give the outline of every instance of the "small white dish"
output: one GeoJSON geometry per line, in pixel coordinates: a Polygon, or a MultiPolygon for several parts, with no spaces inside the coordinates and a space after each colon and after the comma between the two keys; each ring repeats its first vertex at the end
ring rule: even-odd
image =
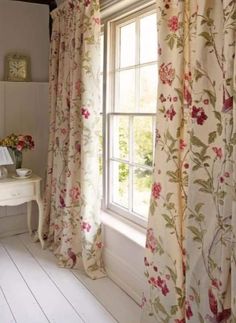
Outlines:
{"type": "Polygon", "coordinates": [[[12,175],[12,178],[17,179],[27,179],[31,177],[33,175],[31,174],[30,174],[26,176],[20,176],[16,174],[17,175],[12,175]]]}
{"type": "Polygon", "coordinates": [[[16,169],[16,174],[20,177],[25,177],[32,174],[32,170],[27,168],[20,168],[16,169]]]}

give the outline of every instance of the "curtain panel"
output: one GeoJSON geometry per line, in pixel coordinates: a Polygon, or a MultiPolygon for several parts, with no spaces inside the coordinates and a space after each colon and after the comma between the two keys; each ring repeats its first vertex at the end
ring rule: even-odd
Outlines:
{"type": "Polygon", "coordinates": [[[99,87],[100,81],[100,21],[99,4],[97,0],[70,0],[65,2],[57,9],[52,12],[53,24],[51,43],[49,84],[50,88],[50,132],[47,179],[45,198],[45,236],[50,247],[59,259],[59,265],[71,268],[83,267],[89,276],[94,279],[104,276],[104,271],[101,257],[102,247],[101,234],[100,207],[98,145],[100,98],[100,91],[99,87]]]}
{"type": "Polygon", "coordinates": [[[142,323],[155,322],[161,323],[208,322],[236,322],[236,214],[235,201],[236,173],[235,169],[236,121],[235,105],[236,85],[235,45],[236,39],[236,2],[229,0],[216,1],[212,0],[162,0],[157,0],[159,39],[159,84],[158,95],[155,167],[146,244],[145,273],[148,288],[144,294],[142,304],[143,308],[142,323]]]}

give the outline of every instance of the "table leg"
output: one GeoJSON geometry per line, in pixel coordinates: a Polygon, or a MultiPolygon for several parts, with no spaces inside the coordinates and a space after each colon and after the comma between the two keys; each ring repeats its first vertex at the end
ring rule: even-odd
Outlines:
{"type": "Polygon", "coordinates": [[[39,216],[38,221],[38,236],[42,247],[44,250],[45,243],[43,237],[43,203],[41,199],[37,199],[36,201],[38,205],[38,212],[39,216]]]}
{"type": "Polygon", "coordinates": [[[32,234],[32,228],[31,223],[32,207],[32,202],[30,201],[31,202],[27,202],[27,221],[28,229],[31,236],[32,234]]]}

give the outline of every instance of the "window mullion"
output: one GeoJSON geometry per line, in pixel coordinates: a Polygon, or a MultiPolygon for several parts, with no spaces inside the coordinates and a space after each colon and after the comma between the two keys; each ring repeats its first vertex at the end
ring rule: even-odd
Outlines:
{"type": "Polygon", "coordinates": [[[124,67],[116,68],[115,72],[116,71],[123,71],[132,70],[132,69],[140,67],[140,68],[142,67],[155,66],[157,65],[157,61],[153,61],[151,62],[147,62],[145,63],[132,65],[124,67]]]}
{"type": "Polygon", "coordinates": [[[123,164],[129,165],[136,168],[141,168],[147,170],[152,170],[153,168],[154,167],[144,165],[142,164],[137,163],[133,162],[131,163],[130,161],[123,159],[122,159],[115,157],[111,157],[110,159],[111,161],[115,161],[121,163],[125,163],[123,164]]]}

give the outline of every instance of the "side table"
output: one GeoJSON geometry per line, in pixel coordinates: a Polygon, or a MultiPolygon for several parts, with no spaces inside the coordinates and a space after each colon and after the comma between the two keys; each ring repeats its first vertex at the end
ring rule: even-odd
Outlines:
{"type": "Polygon", "coordinates": [[[32,201],[35,200],[38,206],[38,212],[39,216],[38,221],[38,235],[42,248],[44,248],[43,231],[42,233],[43,223],[43,204],[41,196],[40,185],[42,179],[38,176],[33,174],[28,178],[13,178],[10,173],[9,176],[10,177],[0,180],[0,206],[14,206],[22,204],[27,202],[27,221],[28,229],[31,236],[32,234],[31,218],[32,214],[32,201]]]}

